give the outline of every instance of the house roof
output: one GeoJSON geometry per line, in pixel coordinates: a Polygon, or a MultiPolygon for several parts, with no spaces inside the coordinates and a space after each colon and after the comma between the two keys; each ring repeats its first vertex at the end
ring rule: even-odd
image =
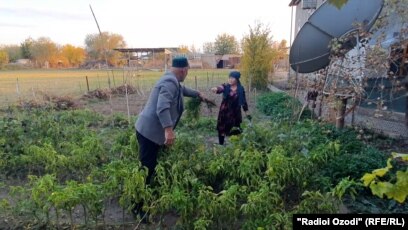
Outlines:
{"type": "Polygon", "coordinates": [[[301,1],[302,0],[291,0],[290,4],[288,5],[290,6],[294,6],[298,5],[301,1]]]}
{"type": "Polygon", "coordinates": [[[115,48],[114,50],[121,52],[165,52],[167,50],[169,51],[176,50],[179,48],[174,48],[172,47],[170,48],[115,48]]]}
{"type": "Polygon", "coordinates": [[[224,54],[226,55],[222,55],[221,60],[229,60],[231,58],[240,58],[241,56],[242,55],[234,54],[224,54]]]}

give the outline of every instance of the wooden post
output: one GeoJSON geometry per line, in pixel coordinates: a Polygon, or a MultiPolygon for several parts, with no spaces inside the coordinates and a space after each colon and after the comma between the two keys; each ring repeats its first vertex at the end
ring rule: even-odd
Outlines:
{"type": "Polygon", "coordinates": [[[34,100],[37,101],[36,95],[34,90],[33,87],[31,87],[34,100]]]}
{"type": "Polygon", "coordinates": [[[99,89],[101,89],[100,78],[99,79],[99,74],[97,74],[98,86],[99,89]]]}
{"type": "Polygon", "coordinates": [[[128,119],[129,123],[131,122],[130,115],[129,101],[128,86],[126,82],[125,84],[126,100],[127,111],[128,115],[128,119]]]}
{"type": "Polygon", "coordinates": [[[297,68],[295,76],[295,88],[294,97],[297,98],[298,88],[298,76],[299,66],[297,66],[297,68]]]}
{"type": "Polygon", "coordinates": [[[207,72],[207,90],[210,86],[209,85],[209,79],[208,70],[207,72]]]}
{"type": "Polygon", "coordinates": [[[19,81],[17,77],[16,86],[16,91],[19,98],[20,96],[20,88],[19,90],[20,86],[19,88],[19,81]]]}
{"type": "Polygon", "coordinates": [[[345,122],[345,115],[347,102],[347,98],[338,98],[337,102],[340,103],[337,106],[336,123],[336,128],[341,129],[345,128],[344,127],[345,122]]]}
{"type": "Polygon", "coordinates": [[[89,83],[87,75],[86,77],[87,91],[88,93],[90,91],[89,87],[89,83]]]}
{"type": "Polygon", "coordinates": [[[114,77],[114,70],[112,68],[111,73],[112,71],[112,77],[114,77]]]}
{"type": "Polygon", "coordinates": [[[355,121],[355,108],[352,109],[351,125],[353,127],[354,127],[355,121]]]}

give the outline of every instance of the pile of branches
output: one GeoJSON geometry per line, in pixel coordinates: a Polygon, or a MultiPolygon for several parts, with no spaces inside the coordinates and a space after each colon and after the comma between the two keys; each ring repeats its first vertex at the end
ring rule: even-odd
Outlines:
{"type": "Polygon", "coordinates": [[[85,94],[82,98],[85,98],[90,99],[95,98],[103,100],[108,100],[108,99],[112,93],[111,90],[107,89],[95,89],[97,90],[90,91],[85,94]]]}
{"type": "Polygon", "coordinates": [[[52,97],[51,103],[52,102],[54,108],[58,110],[76,109],[80,107],[79,106],[72,97],[68,96],[63,96],[59,97],[52,97]]]}
{"type": "Polygon", "coordinates": [[[80,108],[80,106],[72,97],[68,96],[55,96],[44,93],[42,93],[43,95],[43,100],[33,99],[24,101],[20,101],[17,107],[28,110],[33,109],[49,109],[62,110],[75,109],[80,108]]]}
{"type": "Polygon", "coordinates": [[[119,86],[115,88],[112,88],[111,90],[112,94],[119,95],[126,95],[126,93],[129,94],[135,94],[137,91],[138,90],[134,87],[130,85],[126,84],[124,85],[119,86]]]}

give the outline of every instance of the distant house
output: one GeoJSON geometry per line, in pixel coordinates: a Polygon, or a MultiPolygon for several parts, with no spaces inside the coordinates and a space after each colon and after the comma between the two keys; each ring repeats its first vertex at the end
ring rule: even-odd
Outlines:
{"type": "Polygon", "coordinates": [[[217,60],[216,55],[212,54],[202,54],[201,57],[202,64],[203,68],[208,69],[215,69],[217,66],[217,60]]]}
{"type": "Polygon", "coordinates": [[[16,64],[21,65],[31,65],[31,60],[29,59],[18,59],[17,61],[16,59],[16,64]]]}
{"type": "Polygon", "coordinates": [[[216,67],[219,68],[230,68],[228,69],[238,68],[240,64],[241,60],[241,55],[233,54],[224,54],[226,55],[218,56],[217,61],[216,67]]]}
{"type": "Polygon", "coordinates": [[[203,69],[203,64],[201,59],[195,58],[197,59],[189,59],[189,67],[193,69],[203,69]]]}

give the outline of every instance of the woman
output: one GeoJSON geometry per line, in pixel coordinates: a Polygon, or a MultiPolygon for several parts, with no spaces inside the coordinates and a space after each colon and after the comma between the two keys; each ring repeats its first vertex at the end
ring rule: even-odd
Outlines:
{"type": "Polygon", "coordinates": [[[218,94],[223,94],[223,99],[220,108],[218,116],[217,127],[219,139],[219,144],[223,146],[224,142],[225,136],[236,135],[241,133],[240,124],[242,123],[242,119],[241,106],[246,113],[248,111],[248,107],[246,99],[244,87],[241,84],[239,79],[241,75],[239,71],[232,71],[229,75],[228,85],[226,82],[220,86],[211,88],[211,91],[218,94]]]}

